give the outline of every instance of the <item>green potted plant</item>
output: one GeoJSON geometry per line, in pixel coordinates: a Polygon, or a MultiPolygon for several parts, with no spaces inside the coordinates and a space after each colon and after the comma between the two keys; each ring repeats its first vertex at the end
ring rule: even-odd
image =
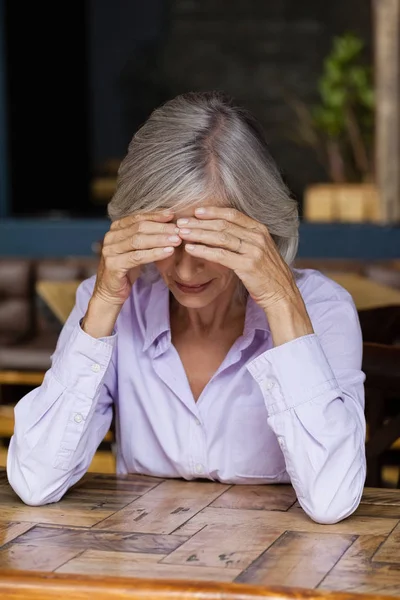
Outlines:
{"type": "Polygon", "coordinates": [[[350,221],[373,220],[377,218],[378,204],[377,191],[373,181],[374,177],[373,156],[374,120],[374,93],[371,67],[363,61],[364,42],[353,33],[346,33],[341,36],[334,38],[331,50],[324,62],[322,74],[318,83],[319,102],[310,109],[298,101],[292,103],[297,115],[296,141],[313,147],[328,173],[331,183],[313,185],[306,190],[304,210],[305,218],[309,220],[331,220],[350,221]]]}

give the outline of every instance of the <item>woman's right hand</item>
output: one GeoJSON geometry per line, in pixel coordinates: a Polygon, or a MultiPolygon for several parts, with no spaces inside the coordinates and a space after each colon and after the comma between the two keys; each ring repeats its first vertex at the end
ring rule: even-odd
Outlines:
{"type": "Polygon", "coordinates": [[[133,284],[140,275],[142,265],[162,260],[171,255],[175,247],[180,245],[183,240],[177,235],[178,229],[175,223],[169,223],[174,215],[170,212],[163,211],[154,213],[131,215],[112,223],[110,229],[105,236],[93,295],[113,305],[123,305],[129,296],[133,284]]]}
{"type": "Polygon", "coordinates": [[[174,216],[173,212],[162,212],[131,215],[112,223],[110,229],[105,236],[93,294],[88,309],[81,326],[86,332],[94,337],[105,337],[111,334],[117,317],[123,305],[129,296],[132,286],[140,274],[141,266],[164,259],[172,254],[175,248],[183,242],[177,234],[178,230],[175,223],[170,222],[174,216]]]}

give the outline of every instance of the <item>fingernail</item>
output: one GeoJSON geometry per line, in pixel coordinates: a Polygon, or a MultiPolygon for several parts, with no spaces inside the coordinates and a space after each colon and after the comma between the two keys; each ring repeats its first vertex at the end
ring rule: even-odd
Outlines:
{"type": "Polygon", "coordinates": [[[178,226],[188,224],[190,220],[183,218],[177,220],[177,224],[178,226]]]}
{"type": "Polygon", "coordinates": [[[191,232],[191,230],[186,228],[183,228],[179,230],[180,233],[185,234],[190,234],[191,232]]]}
{"type": "Polygon", "coordinates": [[[172,247],[165,247],[164,249],[163,247],[163,252],[168,253],[172,252],[175,249],[172,247]]]}
{"type": "Polygon", "coordinates": [[[197,208],[195,211],[196,214],[205,214],[206,211],[205,208],[197,208]]]}
{"type": "Polygon", "coordinates": [[[194,250],[195,249],[195,245],[190,244],[186,244],[186,249],[190,250],[194,250]]]}
{"type": "Polygon", "coordinates": [[[170,237],[169,235],[168,240],[172,242],[176,242],[180,241],[180,240],[179,236],[175,235],[171,236],[170,237]]]}

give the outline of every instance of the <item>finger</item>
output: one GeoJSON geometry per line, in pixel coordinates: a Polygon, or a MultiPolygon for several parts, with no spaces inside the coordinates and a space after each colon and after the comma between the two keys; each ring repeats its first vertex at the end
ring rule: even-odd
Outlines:
{"type": "Polygon", "coordinates": [[[182,243],[182,239],[176,234],[171,235],[165,234],[135,234],[135,235],[127,237],[115,243],[104,245],[103,254],[109,256],[114,256],[120,254],[128,253],[134,250],[143,250],[155,248],[160,248],[172,246],[177,247],[182,243]]]}
{"type": "Polygon", "coordinates": [[[104,242],[105,245],[117,243],[123,240],[130,239],[137,235],[159,234],[172,235],[177,234],[179,231],[175,223],[165,222],[140,221],[130,226],[110,231],[105,235],[104,242]]]}
{"type": "Polygon", "coordinates": [[[156,211],[158,212],[132,214],[115,221],[111,225],[110,230],[114,230],[126,228],[131,226],[141,221],[150,221],[167,222],[171,220],[174,216],[173,211],[156,211]]]}
{"type": "Polygon", "coordinates": [[[128,252],[126,253],[108,257],[105,260],[106,268],[112,271],[127,271],[132,268],[151,263],[160,261],[170,256],[174,253],[175,248],[171,246],[167,247],[147,249],[128,252]]]}
{"type": "Polygon", "coordinates": [[[182,219],[178,219],[177,223],[179,230],[179,235],[182,230],[191,230],[200,229],[217,231],[223,233],[227,233],[235,236],[241,239],[247,239],[256,243],[258,239],[256,238],[263,234],[261,229],[251,229],[222,219],[202,220],[193,218],[184,220],[188,222],[184,224],[182,219]]]}
{"type": "Polygon", "coordinates": [[[198,244],[186,244],[185,249],[189,254],[213,262],[217,263],[234,271],[240,269],[246,269],[247,267],[248,259],[242,255],[235,253],[223,248],[218,248],[210,247],[198,244]]]}
{"type": "Polygon", "coordinates": [[[179,234],[182,239],[190,243],[199,243],[204,245],[223,248],[238,253],[245,253],[249,250],[251,246],[241,238],[238,237],[224,231],[220,231],[201,229],[194,229],[190,230],[186,229],[181,229],[179,234]]]}
{"type": "Polygon", "coordinates": [[[262,224],[237,210],[229,207],[200,207],[195,210],[195,217],[201,220],[220,219],[251,229],[258,229],[262,224]]]}

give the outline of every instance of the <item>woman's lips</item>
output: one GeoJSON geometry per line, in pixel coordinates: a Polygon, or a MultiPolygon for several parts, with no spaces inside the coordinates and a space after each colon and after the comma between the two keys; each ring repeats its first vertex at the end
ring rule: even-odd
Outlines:
{"type": "Polygon", "coordinates": [[[203,291],[210,285],[211,281],[207,282],[204,284],[202,284],[194,286],[186,286],[175,281],[175,283],[178,289],[184,293],[191,294],[197,294],[202,292],[203,291]]]}

